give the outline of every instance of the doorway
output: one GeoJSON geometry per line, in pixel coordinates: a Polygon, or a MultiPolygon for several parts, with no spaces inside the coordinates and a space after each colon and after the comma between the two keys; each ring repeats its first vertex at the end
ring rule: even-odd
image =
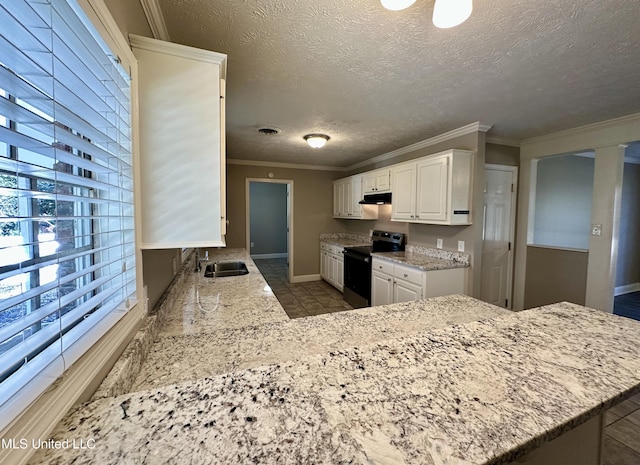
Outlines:
{"type": "Polygon", "coordinates": [[[518,168],[513,166],[485,164],[485,181],[483,219],[482,264],[481,279],[481,300],[506,308],[512,308],[512,295],[514,255],[513,250],[515,231],[515,216],[518,168]]]}
{"type": "Polygon", "coordinates": [[[287,277],[291,283],[294,275],[293,264],[293,180],[284,180],[253,178],[246,178],[246,248],[253,259],[285,259],[288,270],[287,277]]]}
{"type": "Polygon", "coordinates": [[[629,143],[625,150],[625,158],[621,196],[620,226],[618,230],[616,276],[615,283],[613,313],[619,315],[640,320],[640,208],[638,201],[640,197],[640,142],[629,143]]]}

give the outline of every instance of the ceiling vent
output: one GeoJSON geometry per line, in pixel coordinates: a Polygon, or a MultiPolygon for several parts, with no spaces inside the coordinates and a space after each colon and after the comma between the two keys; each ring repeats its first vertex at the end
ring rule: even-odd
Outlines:
{"type": "Polygon", "coordinates": [[[278,128],[272,127],[263,127],[258,129],[258,132],[265,135],[276,135],[280,133],[282,131],[278,128]]]}

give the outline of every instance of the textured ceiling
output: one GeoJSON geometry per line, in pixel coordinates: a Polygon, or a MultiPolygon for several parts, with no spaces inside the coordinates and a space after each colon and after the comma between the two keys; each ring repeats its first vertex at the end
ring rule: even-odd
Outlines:
{"type": "Polygon", "coordinates": [[[488,136],[516,141],[640,111],[640,7],[637,0],[475,0],[471,19],[456,28],[441,31],[432,25],[433,0],[419,0],[409,9],[397,12],[386,11],[377,0],[159,0],[171,41],[227,54],[227,158],[321,165],[347,166],[479,121],[493,126],[488,136]],[[324,132],[332,138],[322,150],[309,149],[301,137],[312,132],[324,132]],[[265,137],[256,130],[264,125],[282,129],[279,135],[265,137]]]}

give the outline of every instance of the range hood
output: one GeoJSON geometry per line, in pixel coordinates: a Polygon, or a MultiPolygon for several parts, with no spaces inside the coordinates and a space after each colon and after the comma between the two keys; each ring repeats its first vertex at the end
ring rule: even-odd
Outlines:
{"type": "Polygon", "coordinates": [[[387,204],[391,204],[392,195],[389,191],[389,193],[365,194],[363,200],[359,201],[359,204],[378,205],[387,204]]]}

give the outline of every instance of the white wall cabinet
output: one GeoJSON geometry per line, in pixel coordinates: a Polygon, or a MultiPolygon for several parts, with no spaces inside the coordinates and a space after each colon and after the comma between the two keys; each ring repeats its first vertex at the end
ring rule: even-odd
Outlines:
{"type": "Polygon", "coordinates": [[[323,279],[339,290],[343,292],[344,280],[344,256],[343,254],[344,248],[339,246],[330,244],[325,242],[320,242],[320,274],[322,279],[323,279]]]}
{"type": "Polygon", "coordinates": [[[392,211],[391,220],[396,221],[433,224],[456,225],[462,225],[471,224],[471,207],[473,156],[473,152],[454,149],[393,166],[391,172],[393,191],[392,211]]]}
{"type": "Polygon", "coordinates": [[[464,294],[466,290],[466,268],[426,271],[416,267],[396,263],[373,256],[372,265],[372,288],[371,292],[372,300],[371,305],[373,306],[412,301],[444,295],[457,294],[464,294]]]}
{"type": "Polygon", "coordinates": [[[376,206],[370,205],[360,205],[359,203],[363,198],[363,190],[362,186],[363,178],[362,174],[348,177],[333,181],[334,203],[333,215],[335,218],[354,219],[378,219],[378,210],[376,206]]]}
{"type": "Polygon", "coordinates": [[[225,245],[224,237],[226,230],[225,196],[224,97],[226,66],[226,55],[153,39],[130,35],[131,46],[138,61],[139,74],[137,86],[139,98],[140,171],[142,231],[141,248],[146,249],[193,247],[217,247],[225,245]]]}
{"type": "Polygon", "coordinates": [[[363,190],[365,194],[389,192],[391,189],[391,170],[388,168],[367,172],[363,174],[363,190]]]}

